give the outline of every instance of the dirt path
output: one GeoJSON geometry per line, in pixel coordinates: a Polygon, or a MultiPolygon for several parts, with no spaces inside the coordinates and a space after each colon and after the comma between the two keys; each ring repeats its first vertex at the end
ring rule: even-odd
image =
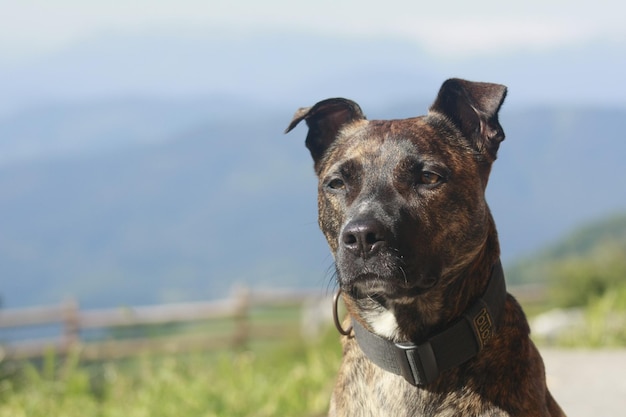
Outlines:
{"type": "Polygon", "coordinates": [[[568,350],[539,348],[545,362],[548,385],[553,395],[569,417],[619,417],[626,416],[626,350],[568,350]]]}

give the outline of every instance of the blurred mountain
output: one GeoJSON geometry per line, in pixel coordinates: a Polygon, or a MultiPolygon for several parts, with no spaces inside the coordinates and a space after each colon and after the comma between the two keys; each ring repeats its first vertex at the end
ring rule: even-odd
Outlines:
{"type": "MultiPolygon", "coordinates": [[[[224,297],[235,284],[332,288],[332,259],[316,224],[316,184],[308,151],[304,147],[305,128],[300,126],[287,137],[282,134],[295,109],[219,97],[193,101],[179,100],[162,101],[125,100],[29,110],[0,121],[0,153],[14,155],[0,163],[0,293],[5,307],[57,302],[68,296],[76,296],[85,307],[97,307],[224,297]],[[28,157],[14,149],[29,142],[28,157]],[[42,151],[48,145],[58,152],[42,151]],[[68,145],[80,141],[82,148],[68,145]]],[[[576,224],[626,208],[626,170],[622,169],[626,146],[620,129],[626,110],[618,108],[550,107],[505,110],[501,118],[507,137],[493,171],[487,197],[498,225],[505,262],[531,252],[569,231],[576,224]]],[[[396,106],[363,106],[370,119],[425,114],[428,103],[399,102],[396,106]]]]}
{"type": "Polygon", "coordinates": [[[172,137],[169,141],[118,148],[112,151],[11,164],[0,169],[0,212],[2,233],[0,237],[0,265],[3,297],[7,305],[55,302],[66,295],[75,294],[86,305],[131,304],[220,297],[236,283],[270,284],[288,286],[317,285],[324,280],[324,271],[329,265],[328,258],[317,237],[315,218],[315,189],[311,166],[298,141],[282,136],[283,120],[265,120],[262,124],[253,117],[245,125],[236,119],[203,125],[172,137]]]}
{"type": "MultiPolygon", "coordinates": [[[[528,255],[512,262],[507,270],[507,278],[509,282],[518,284],[523,283],[543,283],[547,281],[562,292],[569,292],[572,288],[562,288],[555,285],[577,285],[576,276],[591,271],[591,280],[597,280],[596,284],[610,282],[609,271],[617,261],[624,265],[626,250],[626,212],[621,212],[581,225],[555,241],[550,243],[528,255]],[[570,268],[569,274],[564,277],[559,277],[559,269],[570,268]],[[578,271],[572,271],[567,262],[573,262],[578,271]]],[[[622,274],[616,276],[614,284],[618,285],[624,282],[622,274]]],[[[587,294],[585,298],[590,297],[597,294],[587,294]]],[[[601,286],[594,289],[606,289],[601,286]]]]}
{"type": "Polygon", "coordinates": [[[139,98],[119,98],[57,103],[53,105],[38,105],[0,118],[0,165],[20,163],[22,161],[93,154],[136,146],[140,144],[152,144],[169,140],[176,135],[192,126],[227,119],[235,119],[240,116],[247,117],[256,113],[261,105],[250,100],[244,101],[224,96],[173,99],[139,98]]]}
{"type": "Polygon", "coordinates": [[[331,287],[332,261],[316,223],[316,185],[301,126],[287,138],[281,134],[296,108],[336,95],[356,99],[370,118],[402,118],[424,113],[444,78],[452,76],[505,83],[511,89],[501,117],[507,136],[494,169],[487,195],[499,229],[505,262],[534,251],[585,221],[626,208],[623,134],[619,134],[626,111],[626,85],[620,81],[626,66],[626,45],[595,42],[548,50],[511,50],[505,54],[444,58],[429,53],[418,44],[391,38],[339,38],[280,33],[245,36],[216,32],[198,33],[137,32],[100,34],[30,62],[0,67],[0,294],[6,306],[54,303],[71,294],[90,307],[222,297],[235,285],[331,287]]]}
{"type": "Polygon", "coordinates": [[[499,157],[494,166],[487,195],[498,226],[503,246],[503,256],[505,260],[540,249],[543,242],[554,241],[581,223],[601,218],[626,209],[626,194],[622,190],[626,177],[622,157],[626,145],[622,139],[620,120],[626,116],[626,109],[566,107],[557,108],[539,107],[516,111],[504,111],[501,120],[507,136],[500,149],[499,157]]]}

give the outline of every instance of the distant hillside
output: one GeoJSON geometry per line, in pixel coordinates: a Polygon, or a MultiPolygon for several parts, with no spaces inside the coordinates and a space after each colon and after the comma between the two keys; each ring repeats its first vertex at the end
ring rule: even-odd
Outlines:
{"type": "MultiPolygon", "coordinates": [[[[31,144],[67,141],[68,129],[87,116],[107,120],[102,129],[90,129],[94,147],[90,152],[58,153],[54,157],[17,160],[0,166],[0,293],[5,307],[57,302],[68,296],[76,296],[84,307],[98,307],[223,297],[235,284],[329,288],[333,261],[316,223],[316,183],[310,158],[304,146],[305,128],[300,126],[288,136],[281,134],[296,108],[276,109],[235,102],[223,107],[203,103],[199,108],[174,102],[151,106],[142,101],[125,105],[125,113],[134,117],[121,117],[117,106],[68,107],[54,114],[54,123],[44,124],[52,115],[44,111],[0,126],[0,132],[28,132],[40,125],[31,144]],[[158,132],[151,124],[163,127],[164,137],[141,136],[140,132],[158,132]],[[118,143],[124,137],[123,146],[97,147],[97,143],[118,143]]],[[[508,112],[505,106],[501,119],[507,135],[488,186],[488,199],[498,226],[505,263],[555,240],[580,223],[626,207],[624,158],[626,147],[621,131],[626,110],[589,108],[536,108],[508,112]]],[[[364,106],[367,117],[374,118],[424,114],[428,105],[408,104],[393,108],[364,106]]],[[[0,146],[10,150],[23,136],[3,135],[0,146]]]]}
{"type": "Polygon", "coordinates": [[[580,228],[571,233],[560,243],[548,249],[545,254],[545,257],[553,259],[561,259],[570,256],[580,256],[588,254],[595,249],[601,244],[613,244],[624,248],[624,255],[626,258],[626,213],[618,215],[612,216],[605,219],[591,223],[580,228]]]}
{"type": "Polygon", "coordinates": [[[562,261],[574,258],[583,258],[597,256],[599,252],[607,251],[608,252],[621,251],[626,258],[626,212],[598,220],[582,226],[569,233],[564,237],[555,243],[547,246],[532,255],[516,261],[507,268],[507,278],[509,282],[517,284],[522,283],[545,283],[550,279],[549,275],[554,265],[562,261]]]}
{"type": "Polygon", "coordinates": [[[626,209],[626,193],[622,191],[626,180],[626,172],[622,155],[626,155],[626,143],[623,139],[621,124],[626,114],[625,109],[579,108],[549,108],[545,107],[516,111],[503,111],[501,120],[507,135],[493,168],[487,194],[501,238],[503,258],[507,261],[536,251],[549,242],[554,241],[580,225],[626,209]]]}
{"type": "Polygon", "coordinates": [[[244,102],[227,97],[211,95],[204,97],[169,99],[135,98],[119,98],[103,100],[96,100],[30,107],[11,115],[0,117],[0,165],[13,164],[36,159],[43,159],[71,157],[82,157],[86,154],[94,154],[132,147],[142,144],[154,144],[169,140],[193,127],[222,120],[233,119],[245,113],[252,119],[260,105],[248,101],[244,102]]]}
{"type": "Polygon", "coordinates": [[[166,142],[120,149],[104,153],[11,165],[0,169],[0,283],[4,305],[24,305],[57,302],[73,294],[86,306],[94,307],[223,297],[235,284],[323,287],[326,281],[325,271],[331,265],[316,224],[315,185],[310,160],[300,140],[282,135],[283,123],[275,120],[263,126],[230,122],[214,122],[177,135],[166,142]]]}

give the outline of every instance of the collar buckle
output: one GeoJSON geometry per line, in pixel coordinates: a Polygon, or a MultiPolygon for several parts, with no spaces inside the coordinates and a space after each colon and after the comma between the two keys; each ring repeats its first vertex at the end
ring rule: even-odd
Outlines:
{"type": "Polygon", "coordinates": [[[416,345],[408,343],[396,343],[396,353],[398,362],[400,366],[401,375],[411,384],[416,386],[428,385],[437,378],[439,374],[439,370],[433,349],[431,343],[428,341],[420,345],[416,345]]]}

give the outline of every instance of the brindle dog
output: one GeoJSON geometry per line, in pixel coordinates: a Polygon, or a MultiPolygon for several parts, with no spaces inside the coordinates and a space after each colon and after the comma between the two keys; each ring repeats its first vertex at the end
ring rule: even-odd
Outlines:
{"type": "Polygon", "coordinates": [[[354,331],[343,337],[343,360],[331,401],[329,416],[561,416],[565,415],[547,390],[543,362],[529,335],[529,327],[521,306],[506,292],[502,275],[497,273],[500,253],[496,228],[484,196],[491,168],[504,135],[497,116],[506,94],[506,86],[452,79],[445,81],[427,115],[403,120],[367,120],[357,103],[336,97],[297,111],[287,132],[304,119],[309,129],[306,141],[319,181],[319,223],[334,255],[339,286],[349,314],[343,326],[361,328],[361,341],[354,331]],[[419,350],[427,347],[426,355],[386,367],[385,349],[402,350],[407,343],[419,350]],[[467,330],[464,337],[445,339],[435,347],[438,336],[460,326],[467,330]],[[464,357],[445,367],[446,356],[453,356],[465,346],[472,351],[469,358],[464,357]],[[490,291],[491,281],[499,283],[501,290],[490,291]],[[501,301],[487,294],[502,292],[501,301]]]}

